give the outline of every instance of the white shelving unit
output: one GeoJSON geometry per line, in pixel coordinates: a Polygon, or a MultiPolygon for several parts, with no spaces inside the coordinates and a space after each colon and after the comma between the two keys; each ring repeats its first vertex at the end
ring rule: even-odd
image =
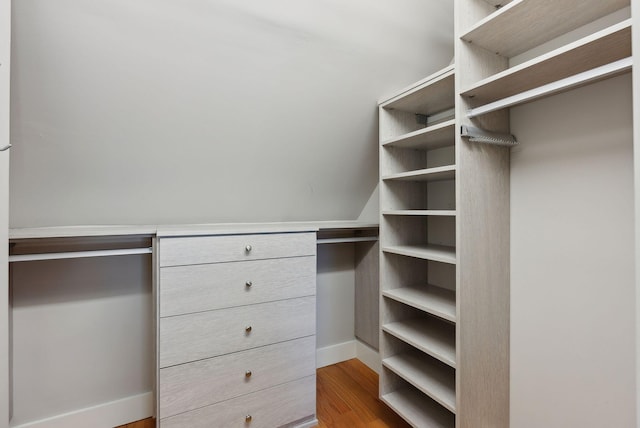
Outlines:
{"type": "Polygon", "coordinates": [[[453,116],[455,69],[450,66],[404,90],[380,104],[381,241],[381,354],[383,366],[380,381],[380,398],[414,426],[454,427],[456,410],[456,337],[455,324],[457,320],[455,282],[456,249],[455,244],[455,225],[457,214],[455,202],[457,165],[455,159],[455,136],[456,122],[453,116]]]}
{"type": "Polygon", "coordinates": [[[509,257],[510,221],[509,176],[510,156],[508,147],[471,142],[460,135],[462,126],[480,128],[487,132],[510,133],[508,108],[628,72],[632,66],[632,21],[622,9],[630,5],[629,0],[456,0],[455,70],[451,65],[380,103],[380,247],[380,314],[381,324],[380,349],[383,365],[380,381],[380,398],[414,426],[472,428],[480,426],[509,427],[509,330],[510,296],[509,257]]]}

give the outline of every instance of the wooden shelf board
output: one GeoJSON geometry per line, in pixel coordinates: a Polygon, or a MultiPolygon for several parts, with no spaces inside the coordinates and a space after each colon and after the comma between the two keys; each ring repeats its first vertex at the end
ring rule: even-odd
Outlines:
{"type": "Polygon", "coordinates": [[[412,149],[420,149],[427,150],[454,145],[455,133],[455,120],[449,120],[444,122],[393,138],[382,142],[382,147],[392,147],[412,149]]]}
{"type": "Polygon", "coordinates": [[[454,67],[450,66],[405,89],[395,96],[382,102],[380,106],[389,110],[397,110],[427,115],[431,115],[437,113],[453,108],[455,103],[454,76],[454,67]]]}
{"type": "Polygon", "coordinates": [[[568,32],[630,5],[629,0],[565,0],[561,1],[553,0],[514,0],[505,6],[483,19],[462,35],[461,39],[508,58],[518,55],[568,32]]]}
{"type": "Polygon", "coordinates": [[[412,257],[429,260],[452,264],[456,264],[456,255],[455,248],[451,247],[436,245],[397,245],[395,246],[386,246],[381,249],[385,252],[392,253],[412,257]]]}
{"type": "Polygon", "coordinates": [[[383,215],[398,216],[456,216],[456,210],[385,210],[381,212],[383,215]]]}
{"type": "Polygon", "coordinates": [[[446,166],[423,169],[419,170],[387,175],[382,177],[383,180],[412,181],[439,181],[453,179],[455,178],[456,165],[448,165],[446,166]]]}
{"type": "Polygon", "coordinates": [[[433,315],[451,322],[456,322],[456,299],[455,292],[450,290],[431,285],[426,286],[402,287],[383,291],[383,296],[411,306],[433,315]]]}
{"type": "Polygon", "coordinates": [[[475,84],[461,93],[462,96],[474,98],[474,104],[486,103],[511,96],[630,56],[631,56],[631,20],[629,19],[543,55],[494,75],[475,84]]]}
{"type": "Polygon", "coordinates": [[[389,369],[451,412],[456,413],[455,370],[431,359],[418,352],[410,352],[396,355],[382,361],[383,366],[389,369]]]}
{"type": "Polygon", "coordinates": [[[381,400],[402,417],[410,424],[415,427],[444,428],[455,428],[455,416],[450,412],[431,400],[425,398],[423,394],[412,388],[406,388],[389,393],[382,396],[381,400]]]}
{"type": "Polygon", "coordinates": [[[447,323],[426,319],[413,319],[386,324],[382,326],[382,330],[427,354],[454,368],[456,367],[455,335],[455,326],[445,324],[447,323]]]}
{"type": "Polygon", "coordinates": [[[471,119],[488,113],[523,104],[542,98],[553,95],[623,74],[630,72],[632,65],[632,57],[619,60],[575,75],[505,98],[477,107],[472,108],[468,110],[467,115],[471,119]]]}

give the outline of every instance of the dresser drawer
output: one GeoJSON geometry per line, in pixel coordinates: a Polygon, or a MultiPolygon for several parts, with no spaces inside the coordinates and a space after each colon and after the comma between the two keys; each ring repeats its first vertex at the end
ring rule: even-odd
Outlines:
{"type": "Polygon", "coordinates": [[[315,375],[302,379],[205,407],[160,420],[160,428],[209,428],[213,427],[236,428],[272,428],[284,426],[296,421],[315,419],[316,407],[316,392],[315,375]]]}
{"type": "Polygon", "coordinates": [[[316,271],[316,258],[312,256],[201,265],[166,267],[160,270],[160,317],[252,304],[305,296],[315,295],[316,271]]]}
{"type": "Polygon", "coordinates": [[[315,374],[315,335],[303,338],[208,359],[166,368],[160,370],[160,417],[164,418],[242,395],[315,374]]]}
{"type": "Polygon", "coordinates": [[[302,337],[315,335],[315,318],[316,300],[314,296],[265,303],[164,318],[159,319],[159,362],[160,368],[207,358],[302,337]]]}
{"type": "Polygon", "coordinates": [[[170,238],[164,238],[160,240],[159,262],[161,267],[234,261],[266,259],[299,256],[316,256],[316,233],[281,233],[273,234],[232,235],[170,238]]]}

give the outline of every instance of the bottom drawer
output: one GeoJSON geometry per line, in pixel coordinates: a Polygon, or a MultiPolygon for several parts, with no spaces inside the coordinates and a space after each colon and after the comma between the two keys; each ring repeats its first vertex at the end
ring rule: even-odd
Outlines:
{"type": "Polygon", "coordinates": [[[230,428],[268,428],[281,427],[297,421],[315,418],[316,404],[316,383],[315,374],[298,380],[198,409],[160,420],[160,428],[209,428],[213,427],[230,428]]]}

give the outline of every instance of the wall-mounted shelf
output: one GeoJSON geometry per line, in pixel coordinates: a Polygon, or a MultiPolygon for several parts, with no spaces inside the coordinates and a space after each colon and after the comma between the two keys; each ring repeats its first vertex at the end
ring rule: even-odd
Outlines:
{"type": "Polygon", "coordinates": [[[417,149],[428,150],[452,145],[455,132],[455,120],[450,120],[421,129],[389,139],[381,143],[383,147],[394,147],[410,149],[417,149]]]}
{"type": "Polygon", "coordinates": [[[428,358],[423,354],[416,351],[399,354],[383,360],[382,365],[395,373],[451,412],[455,414],[456,408],[455,383],[455,369],[428,358]]]}
{"type": "Polygon", "coordinates": [[[580,87],[585,85],[626,73],[630,71],[633,63],[632,58],[631,57],[616,61],[576,75],[569,77],[505,98],[477,107],[469,109],[467,113],[467,117],[472,118],[496,111],[515,106],[580,87]]]}
{"type": "Polygon", "coordinates": [[[566,45],[526,62],[491,76],[476,83],[462,91],[461,95],[468,98],[473,98],[472,102],[476,105],[483,103],[488,103],[524,92],[579,73],[631,56],[631,20],[626,20],[601,31],[589,35],[575,42],[566,45]]]}
{"type": "Polygon", "coordinates": [[[402,91],[397,95],[380,103],[380,107],[389,110],[397,110],[426,115],[428,116],[437,113],[453,108],[455,100],[454,93],[454,66],[452,65],[431,75],[412,86],[402,91]]]}
{"type": "Polygon", "coordinates": [[[388,175],[382,177],[383,180],[412,181],[438,181],[454,179],[456,169],[455,165],[449,165],[440,167],[430,168],[388,175]]]}
{"type": "Polygon", "coordinates": [[[456,311],[455,292],[450,290],[430,285],[416,287],[403,287],[387,290],[382,293],[383,296],[411,306],[430,314],[451,322],[456,322],[456,311]]]}
{"type": "Polygon", "coordinates": [[[480,21],[462,35],[461,39],[508,58],[518,55],[570,31],[580,27],[608,14],[612,13],[629,5],[629,0],[566,0],[562,1],[552,0],[515,0],[480,21]]]}
{"type": "Polygon", "coordinates": [[[383,210],[382,213],[385,216],[456,216],[456,210],[383,210]]]}
{"type": "Polygon", "coordinates": [[[422,259],[434,261],[451,264],[456,264],[456,255],[455,248],[445,246],[428,244],[426,245],[405,245],[385,246],[381,249],[384,252],[407,256],[422,259]]]}
{"type": "Polygon", "coordinates": [[[386,324],[382,326],[383,331],[393,336],[450,366],[456,368],[455,331],[455,327],[443,322],[425,318],[423,319],[412,319],[386,324]]]}

